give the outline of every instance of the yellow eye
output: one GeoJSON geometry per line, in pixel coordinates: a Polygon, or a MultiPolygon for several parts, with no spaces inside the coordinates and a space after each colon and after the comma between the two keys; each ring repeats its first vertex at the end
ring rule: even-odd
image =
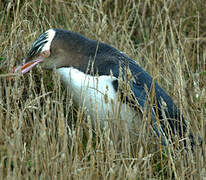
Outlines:
{"type": "Polygon", "coordinates": [[[50,51],[48,50],[44,51],[41,53],[41,56],[45,57],[45,58],[50,56],[50,51]]]}

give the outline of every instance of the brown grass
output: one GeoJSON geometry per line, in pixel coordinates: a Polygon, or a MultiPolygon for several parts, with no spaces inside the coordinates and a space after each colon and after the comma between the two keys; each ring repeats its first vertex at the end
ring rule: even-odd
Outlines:
{"type": "MultiPolygon", "coordinates": [[[[200,134],[205,141],[206,117],[206,93],[205,89],[206,79],[206,55],[205,51],[206,33],[206,9],[204,0],[147,1],[143,0],[135,1],[84,0],[75,1],[58,0],[6,1],[2,0],[0,4],[0,115],[0,179],[111,179],[148,179],[152,178],[159,179],[203,179],[206,175],[206,148],[204,142],[202,147],[197,147],[193,153],[176,149],[172,146],[162,147],[155,143],[155,139],[145,139],[140,137],[136,144],[132,146],[127,131],[123,137],[117,136],[115,129],[110,129],[109,123],[102,132],[96,127],[96,134],[93,133],[90,120],[85,121],[84,113],[74,108],[71,100],[64,89],[58,81],[53,81],[57,76],[38,68],[25,76],[15,77],[12,81],[7,77],[13,66],[18,64],[22,61],[34,39],[42,32],[52,27],[67,29],[81,33],[91,38],[105,42],[119,49],[132,58],[138,61],[173,98],[184,115],[195,135],[200,134]],[[113,133],[114,139],[109,139],[113,133]]],[[[144,123],[140,129],[140,134],[145,132],[144,123]]]]}

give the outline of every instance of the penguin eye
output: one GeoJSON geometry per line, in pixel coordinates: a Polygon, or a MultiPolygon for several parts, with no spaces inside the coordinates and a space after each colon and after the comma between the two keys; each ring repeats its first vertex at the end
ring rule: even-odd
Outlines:
{"type": "Polygon", "coordinates": [[[48,50],[44,50],[46,51],[41,52],[41,56],[45,58],[49,57],[50,55],[50,51],[48,50]]]}

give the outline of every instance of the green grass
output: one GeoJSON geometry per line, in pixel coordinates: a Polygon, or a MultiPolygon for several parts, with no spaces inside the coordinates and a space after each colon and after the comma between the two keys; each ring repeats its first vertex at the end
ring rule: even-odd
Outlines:
{"type": "MultiPolygon", "coordinates": [[[[54,81],[56,75],[38,68],[24,76],[15,76],[12,80],[8,78],[13,67],[21,63],[35,38],[42,32],[52,27],[57,28],[62,28],[78,32],[90,38],[105,42],[117,48],[138,62],[171,96],[180,109],[195,135],[200,134],[205,141],[206,117],[206,82],[205,71],[206,13],[204,0],[144,1],[145,0],[132,1],[128,0],[122,1],[97,0],[61,1],[54,0],[50,1],[41,0],[35,1],[19,0],[14,2],[4,1],[0,3],[0,130],[0,179],[7,179],[115,179],[147,179],[151,178],[158,179],[203,179],[206,175],[206,148],[204,142],[202,147],[197,147],[193,153],[184,151],[173,146],[161,147],[155,137],[138,137],[134,145],[127,132],[122,137],[119,133],[122,129],[116,124],[112,126],[109,122],[103,133],[98,126],[92,129],[90,120],[85,117],[82,111],[73,106],[71,99],[59,81],[54,81]]],[[[143,122],[138,130],[139,134],[146,134],[148,122],[143,122]]]]}

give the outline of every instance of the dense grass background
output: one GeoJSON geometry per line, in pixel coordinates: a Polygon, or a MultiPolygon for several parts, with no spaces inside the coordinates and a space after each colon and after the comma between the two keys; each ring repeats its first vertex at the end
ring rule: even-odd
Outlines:
{"type": "MultiPolygon", "coordinates": [[[[53,81],[58,76],[49,72],[37,68],[25,76],[15,76],[12,80],[9,78],[12,67],[20,63],[26,54],[31,44],[38,35],[51,27],[67,29],[82,33],[90,38],[105,42],[119,49],[138,62],[146,71],[150,73],[161,86],[171,95],[190,125],[194,135],[200,134],[205,141],[206,135],[206,90],[206,53],[205,49],[206,35],[206,4],[204,0],[154,0],[138,0],[134,1],[130,0],[98,0],[94,1],[90,0],[69,1],[63,0],[21,0],[11,1],[1,0],[0,5],[0,175],[1,179],[35,179],[69,179],[147,179],[151,178],[160,179],[201,179],[206,178],[206,148],[204,142],[202,147],[197,146],[194,153],[177,148],[173,146],[163,147],[150,138],[145,139],[140,137],[133,146],[126,131],[124,137],[118,135],[117,130],[106,127],[103,133],[96,126],[96,135],[92,132],[90,120],[85,121],[84,112],[73,107],[72,102],[64,89],[57,80],[53,81]],[[113,141],[109,140],[111,135],[115,136],[113,141]]],[[[145,128],[139,128],[140,135],[145,132],[145,128]]]]}

